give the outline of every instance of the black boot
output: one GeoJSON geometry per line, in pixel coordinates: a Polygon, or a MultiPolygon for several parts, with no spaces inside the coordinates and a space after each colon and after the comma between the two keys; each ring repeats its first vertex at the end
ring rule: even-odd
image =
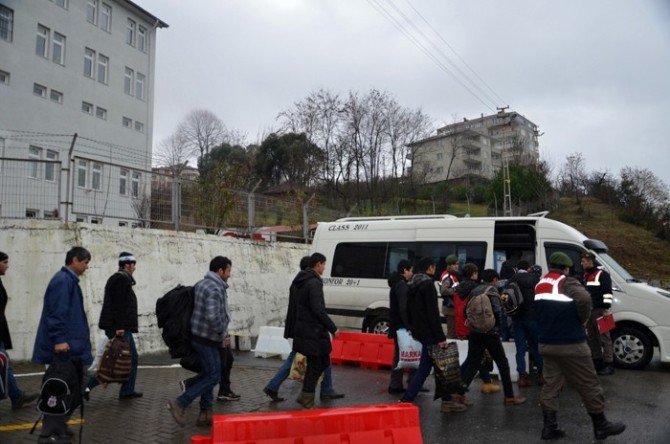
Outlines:
{"type": "Polygon", "coordinates": [[[622,423],[616,422],[609,422],[605,417],[604,413],[589,413],[593,423],[594,427],[594,433],[596,439],[604,439],[610,436],[621,434],[627,427],[622,423]]]}
{"type": "Polygon", "coordinates": [[[597,374],[600,375],[608,376],[614,374],[614,367],[612,363],[605,363],[598,371],[597,369],[597,374]]]}
{"type": "Polygon", "coordinates": [[[565,432],[558,428],[557,419],[556,417],[557,415],[555,411],[551,411],[543,410],[544,428],[543,426],[541,437],[542,440],[552,440],[562,438],[565,436],[565,432]]]}
{"type": "Polygon", "coordinates": [[[600,371],[603,367],[603,360],[601,359],[593,359],[594,369],[595,367],[596,372],[600,371]]]}

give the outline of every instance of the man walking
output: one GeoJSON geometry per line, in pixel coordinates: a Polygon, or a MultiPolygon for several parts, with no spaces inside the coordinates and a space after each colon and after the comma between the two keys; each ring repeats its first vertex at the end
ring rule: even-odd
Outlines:
{"type": "Polygon", "coordinates": [[[455,326],[454,296],[455,288],[458,286],[462,279],[458,272],[458,257],[453,254],[446,257],[445,261],[446,267],[440,278],[440,294],[443,299],[442,308],[442,312],[446,319],[447,327],[447,339],[456,339],[455,326]]]}
{"type": "MultiPolygon", "coordinates": [[[[91,257],[90,252],[82,247],[73,247],[66,255],[64,267],[54,275],[48,285],[44,298],[44,304],[37,331],[32,358],[33,363],[50,364],[57,359],[73,361],[82,382],[85,366],[91,365],[92,359],[89,328],[83,301],[83,296],[79,283],[80,277],[88,268],[91,257]]],[[[44,414],[42,432],[38,438],[38,443],[67,443],[71,441],[72,433],[67,427],[68,415],[57,416],[44,414]]]]}
{"type": "Polygon", "coordinates": [[[293,350],[307,356],[307,367],[303,383],[303,389],[297,401],[303,408],[310,409],[314,407],[315,390],[317,382],[321,374],[330,364],[330,353],[332,349],[330,334],[336,337],[339,331],[326,312],[323,291],[323,284],[321,276],[325,268],[326,256],[316,252],[311,255],[308,269],[300,271],[293,281],[292,286],[295,286],[295,303],[294,308],[289,300],[289,315],[287,319],[286,327],[293,335],[293,350]]]}
{"type": "MultiPolygon", "coordinates": [[[[12,409],[19,409],[28,405],[37,398],[38,394],[25,394],[18,386],[13,371],[12,363],[7,354],[8,361],[7,378],[5,390],[7,395],[11,401],[12,409]]],[[[0,278],[0,350],[6,354],[8,350],[12,349],[12,343],[8,324],[5,311],[8,301],[8,295],[0,278]]],[[[9,256],[5,253],[0,251],[0,276],[4,276],[9,266],[9,256]]]]}
{"type": "MultiPolygon", "coordinates": [[[[396,369],[399,359],[399,349],[396,331],[403,328],[409,330],[409,325],[407,317],[407,305],[408,281],[413,277],[413,268],[411,264],[408,260],[400,260],[397,266],[397,270],[392,273],[388,280],[389,287],[391,287],[389,296],[390,316],[390,323],[388,336],[394,340],[394,356],[391,374],[390,384],[388,390],[389,394],[395,394],[404,393],[403,380],[404,369],[396,369]]],[[[408,382],[412,380],[417,370],[410,368],[408,382]]]]}
{"type": "MultiPolygon", "coordinates": [[[[292,364],[297,352],[292,351],[279,369],[263,390],[266,395],[271,398],[272,402],[279,402],[284,401],[284,398],[280,397],[278,392],[280,387],[284,380],[288,378],[292,364]]],[[[329,364],[324,371],[321,386],[320,398],[324,400],[342,399],[345,395],[337,392],[333,389],[332,380],[332,364],[329,364]]],[[[291,285],[289,289],[289,303],[285,322],[284,337],[292,340],[296,301],[297,286],[291,285]]],[[[301,260],[299,266],[300,270],[307,270],[309,267],[311,256],[304,256],[301,260]]]]}
{"type": "Polygon", "coordinates": [[[186,423],[185,410],[196,398],[200,396],[200,411],[196,425],[209,427],[212,423],[213,389],[219,381],[221,374],[221,360],[220,349],[229,345],[229,337],[227,331],[230,319],[226,291],[228,287],[227,282],[231,275],[232,267],[232,261],[226,257],[216,256],[210,261],[209,270],[202,280],[197,283],[194,288],[195,294],[193,312],[191,319],[192,346],[197,353],[202,372],[197,376],[195,381],[177,398],[169,401],[167,406],[176,422],[182,426],[186,423]]]}
{"type": "MultiPolygon", "coordinates": [[[[133,275],[136,269],[136,259],[130,252],[121,252],[118,259],[118,270],[108,280],[105,287],[104,299],[99,321],[99,328],[105,331],[107,338],[111,339],[115,336],[121,337],[130,345],[131,355],[131,371],[129,380],[121,385],[119,393],[119,399],[132,399],[142,397],[143,393],[135,391],[138,361],[138,354],[132,333],[138,333],[138,317],[137,298],[132,288],[136,283],[133,275]]],[[[87,385],[87,392],[100,383],[92,376],[87,385]]]]}
{"type": "Polygon", "coordinates": [[[522,294],[523,302],[512,317],[516,350],[516,362],[519,375],[518,387],[526,387],[530,385],[529,373],[526,366],[526,354],[529,348],[538,370],[538,385],[543,385],[543,362],[538,347],[538,331],[537,318],[534,307],[535,287],[541,278],[540,274],[531,271],[530,262],[520,259],[515,268],[516,273],[508,280],[508,286],[515,283],[522,294]]]}
{"type": "Polygon", "coordinates": [[[535,307],[538,317],[540,352],[544,359],[544,376],[545,382],[540,395],[544,424],[541,436],[543,440],[557,439],[565,436],[565,432],[558,427],[556,414],[559,406],[559,395],[566,380],[579,394],[593,422],[595,438],[601,439],[622,433],[626,427],[623,423],[613,423],[608,421],[603,413],[605,404],[603,390],[594,368],[583,325],[588,321],[591,310],[591,299],[589,294],[577,280],[568,276],[573,263],[567,254],[559,251],[550,256],[549,271],[536,286],[535,307]]]}
{"type": "Polygon", "coordinates": [[[599,375],[611,375],[614,373],[613,358],[613,344],[609,331],[601,335],[596,320],[606,314],[608,314],[613,301],[612,288],[612,283],[610,274],[606,271],[597,267],[594,253],[586,252],[581,254],[581,264],[584,270],[583,283],[591,296],[592,306],[591,315],[587,324],[588,342],[596,370],[599,375]]]}

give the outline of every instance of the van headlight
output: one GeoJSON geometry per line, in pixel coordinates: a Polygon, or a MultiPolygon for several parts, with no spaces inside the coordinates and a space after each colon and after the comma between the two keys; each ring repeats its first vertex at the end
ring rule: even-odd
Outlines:
{"type": "Polygon", "coordinates": [[[670,292],[659,290],[657,290],[658,294],[665,297],[670,298],[670,292]]]}

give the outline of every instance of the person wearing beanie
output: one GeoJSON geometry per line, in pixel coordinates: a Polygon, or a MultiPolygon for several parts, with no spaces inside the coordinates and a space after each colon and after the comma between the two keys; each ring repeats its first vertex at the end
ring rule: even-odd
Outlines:
{"type": "MultiPolygon", "coordinates": [[[[138,361],[138,354],[132,333],[138,333],[138,317],[137,298],[132,287],[136,284],[133,275],[136,269],[136,259],[133,254],[125,251],[119,254],[118,263],[118,270],[108,280],[105,287],[103,304],[99,321],[99,328],[105,331],[106,336],[110,339],[116,336],[123,337],[130,346],[132,357],[132,367],[129,380],[120,386],[119,399],[130,399],[142,397],[143,393],[135,391],[138,361]]],[[[94,387],[100,384],[92,377],[87,386],[86,395],[94,387]]]]}
{"type": "Polygon", "coordinates": [[[579,281],[568,276],[573,263],[570,257],[562,251],[552,253],[549,259],[549,271],[536,285],[534,306],[538,319],[538,334],[539,350],[544,362],[544,376],[545,384],[541,387],[540,402],[543,413],[543,428],[541,434],[542,440],[551,440],[565,437],[565,432],[558,427],[557,414],[559,403],[559,396],[566,381],[577,391],[593,423],[595,439],[599,440],[622,433],[626,427],[623,423],[614,423],[607,420],[604,414],[605,401],[603,391],[591,358],[591,352],[587,344],[584,326],[590,317],[591,309],[591,297],[579,281]]]}
{"type": "MultiPolygon", "coordinates": [[[[12,363],[6,351],[13,348],[7,319],[5,315],[5,311],[8,301],[8,295],[0,278],[0,352],[4,353],[8,360],[7,378],[5,390],[7,396],[11,401],[12,409],[19,409],[28,405],[37,398],[38,394],[26,394],[18,387],[13,371],[12,363]]],[[[9,266],[9,256],[5,253],[0,251],[0,276],[4,276],[9,266]]]]}

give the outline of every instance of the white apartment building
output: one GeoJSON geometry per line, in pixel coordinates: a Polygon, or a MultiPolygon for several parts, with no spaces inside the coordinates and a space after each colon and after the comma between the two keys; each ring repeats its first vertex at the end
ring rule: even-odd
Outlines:
{"type": "Polygon", "coordinates": [[[539,161],[538,136],[538,126],[519,113],[502,110],[495,114],[473,119],[468,119],[439,128],[436,135],[410,144],[412,163],[412,174],[424,178],[426,183],[463,178],[468,176],[492,179],[503,165],[503,156],[525,164],[531,164],[539,161]]]}
{"type": "Polygon", "coordinates": [[[66,218],[72,221],[127,225],[138,218],[138,202],[150,194],[156,38],[157,29],[169,26],[131,0],[0,0],[0,159],[0,217],[66,218]]]}

